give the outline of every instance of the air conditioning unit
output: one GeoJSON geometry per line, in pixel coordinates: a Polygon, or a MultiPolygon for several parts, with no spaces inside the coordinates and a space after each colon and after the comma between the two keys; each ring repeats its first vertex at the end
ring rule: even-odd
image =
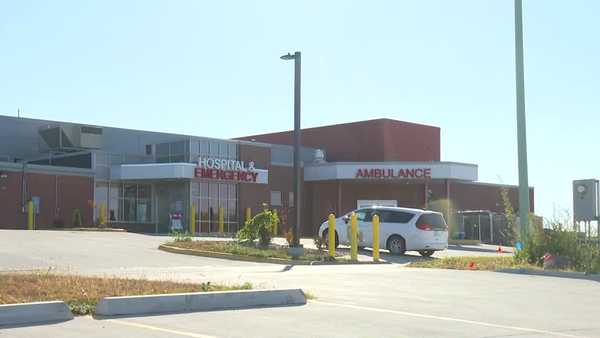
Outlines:
{"type": "Polygon", "coordinates": [[[82,149],[98,149],[102,147],[103,129],[99,127],[78,125],[48,125],[39,128],[38,133],[51,150],[64,151],[76,151],[82,149]]]}
{"type": "Polygon", "coordinates": [[[89,126],[73,126],[77,129],[73,134],[75,139],[75,143],[82,148],[94,149],[98,149],[102,148],[103,129],[99,127],[89,126]]]}

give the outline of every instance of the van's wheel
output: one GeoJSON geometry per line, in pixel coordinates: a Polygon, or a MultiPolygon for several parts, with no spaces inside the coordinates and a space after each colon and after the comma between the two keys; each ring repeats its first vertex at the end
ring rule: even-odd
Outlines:
{"type": "Polygon", "coordinates": [[[418,251],[421,256],[425,257],[429,257],[433,255],[434,251],[435,250],[422,250],[418,251]]]}
{"type": "MultiPolygon", "coordinates": [[[[325,229],[323,232],[323,242],[325,246],[325,247],[329,248],[329,235],[328,233],[329,229],[325,229]]],[[[336,230],[335,237],[335,248],[337,249],[339,245],[339,240],[338,235],[336,230]]]]}
{"type": "Polygon", "coordinates": [[[404,238],[398,235],[393,235],[388,238],[386,246],[392,255],[404,255],[406,250],[406,244],[404,238]]]}

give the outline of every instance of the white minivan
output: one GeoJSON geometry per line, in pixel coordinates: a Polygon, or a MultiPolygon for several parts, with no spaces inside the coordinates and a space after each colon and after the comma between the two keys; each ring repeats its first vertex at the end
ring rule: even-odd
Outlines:
{"type": "MultiPolygon", "coordinates": [[[[358,247],[372,247],[373,234],[372,221],[373,215],[379,215],[380,221],[380,248],[389,250],[391,254],[402,255],[407,251],[418,251],[422,256],[429,257],[436,251],[443,250],[448,247],[448,228],[442,214],[438,212],[419,209],[395,207],[372,206],[355,210],[357,218],[358,242],[358,247]]],[[[336,249],[339,244],[350,245],[350,213],[336,219],[336,249]]],[[[319,228],[319,234],[328,244],[328,222],[324,221],[319,228]]]]}

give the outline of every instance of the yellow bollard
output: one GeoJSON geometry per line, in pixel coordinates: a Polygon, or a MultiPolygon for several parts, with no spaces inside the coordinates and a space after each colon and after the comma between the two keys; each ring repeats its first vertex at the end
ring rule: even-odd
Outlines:
{"type": "Polygon", "coordinates": [[[335,255],[335,214],[331,213],[328,218],[328,242],[329,256],[333,258],[335,255]]]}
{"type": "Polygon", "coordinates": [[[106,207],[105,203],[101,203],[99,211],[99,214],[98,221],[101,226],[104,226],[106,223],[106,207]]]}
{"type": "Polygon", "coordinates": [[[30,201],[29,200],[27,210],[28,208],[28,230],[33,230],[34,222],[34,208],[33,201],[30,201]]]}
{"type": "Polygon", "coordinates": [[[196,232],[196,208],[194,204],[192,203],[190,206],[190,213],[189,228],[192,236],[195,236],[196,232]]]}
{"type": "Polygon", "coordinates": [[[218,217],[219,227],[219,231],[222,235],[224,232],[224,211],[223,207],[219,207],[218,213],[219,211],[218,217]]]}
{"type": "MultiPolygon", "coordinates": [[[[273,225],[273,237],[277,236],[278,232],[278,222],[275,222],[273,225]]],[[[277,210],[275,209],[273,209],[273,212],[275,216],[278,216],[277,210]]]]}
{"type": "Polygon", "coordinates": [[[358,247],[357,238],[357,218],[356,214],[352,211],[350,223],[351,221],[351,260],[353,261],[357,261],[357,245],[358,247]]]}
{"type": "Polygon", "coordinates": [[[249,222],[251,219],[252,218],[251,213],[251,208],[247,207],[246,209],[245,218],[245,222],[249,222]]]}
{"type": "Polygon", "coordinates": [[[373,261],[378,263],[379,259],[379,238],[380,222],[379,215],[375,214],[372,219],[373,229],[373,261]]]}

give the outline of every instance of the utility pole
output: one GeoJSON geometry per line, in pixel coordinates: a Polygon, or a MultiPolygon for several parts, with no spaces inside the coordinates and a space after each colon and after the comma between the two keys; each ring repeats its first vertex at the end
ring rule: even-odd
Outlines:
{"type": "Polygon", "coordinates": [[[300,243],[300,233],[299,229],[301,224],[301,212],[302,198],[301,193],[302,171],[300,151],[301,139],[301,53],[297,50],[293,55],[289,54],[281,56],[281,59],[286,60],[294,60],[294,116],[293,149],[293,156],[294,160],[293,164],[294,176],[294,195],[295,223],[293,229],[293,242],[291,246],[298,247],[300,243]]]}
{"type": "Polygon", "coordinates": [[[527,149],[526,134],[525,100],[524,87],[523,34],[522,11],[522,0],[515,0],[515,51],[516,73],[516,99],[517,121],[518,155],[519,187],[519,214],[521,230],[521,239],[523,242],[526,240],[529,228],[529,214],[530,206],[528,176],[527,149]]]}

